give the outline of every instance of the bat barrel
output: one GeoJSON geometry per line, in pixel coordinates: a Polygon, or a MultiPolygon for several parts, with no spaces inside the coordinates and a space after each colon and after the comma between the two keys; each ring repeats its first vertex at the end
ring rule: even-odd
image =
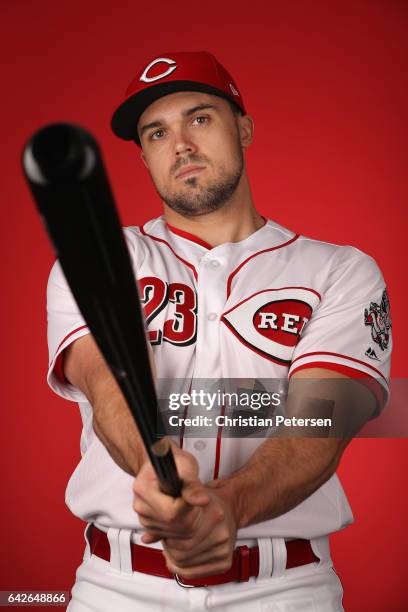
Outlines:
{"type": "Polygon", "coordinates": [[[23,153],[23,169],[38,209],[44,221],[65,274],[72,289],[87,295],[91,290],[94,294],[109,293],[117,286],[134,281],[128,274],[128,254],[124,244],[121,225],[98,145],[93,137],[81,127],[65,123],[47,126],[36,132],[27,144],[23,153]]]}
{"type": "Polygon", "coordinates": [[[171,450],[163,456],[158,456],[150,449],[157,440],[157,430],[163,431],[148,355],[145,334],[145,325],[133,269],[120,221],[99,148],[94,138],[81,127],[69,124],[52,124],[41,129],[28,141],[22,156],[23,170],[36,204],[45,224],[65,276],[78,306],[101,351],[112,371],[127,401],[150,457],[165,491],[176,495],[181,489],[171,450]]]}

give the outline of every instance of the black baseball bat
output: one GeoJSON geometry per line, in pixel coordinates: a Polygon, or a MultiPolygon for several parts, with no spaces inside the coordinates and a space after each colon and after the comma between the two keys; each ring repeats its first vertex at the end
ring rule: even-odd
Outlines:
{"type": "Polygon", "coordinates": [[[66,123],[46,125],[33,135],[26,144],[22,157],[23,171],[77,305],[121,389],[142,437],[146,450],[159,479],[162,491],[176,497],[180,495],[182,483],[178,475],[169,439],[157,439],[156,430],[164,432],[148,356],[144,317],[142,311],[135,277],[112,192],[96,139],[81,127],[66,123]]]}

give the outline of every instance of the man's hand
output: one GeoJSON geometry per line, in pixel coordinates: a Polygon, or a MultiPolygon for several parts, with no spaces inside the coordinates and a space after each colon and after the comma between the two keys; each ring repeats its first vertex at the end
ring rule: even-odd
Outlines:
{"type": "Polygon", "coordinates": [[[163,540],[164,553],[169,571],[176,573],[187,579],[198,578],[227,571],[231,566],[237,528],[236,520],[229,504],[213,489],[204,485],[198,478],[198,464],[192,455],[173,446],[178,473],[184,484],[181,497],[176,499],[164,494],[160,491],[157,477],[149,461],[144,463],[134,483],[135,502],[134,507],[146,532],[141,539],[145,543],[151,543],[163,540]]]}

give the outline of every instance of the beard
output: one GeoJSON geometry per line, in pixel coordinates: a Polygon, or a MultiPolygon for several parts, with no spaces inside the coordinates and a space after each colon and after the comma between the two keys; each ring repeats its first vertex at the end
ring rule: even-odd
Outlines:
{"type": "MultiPolygon", "coordinates": [[[[190,187],[186,193],[178,194],[172,194],[166,191],[158,189],[159,194],[162,199],[171,209],[180,214],[187,217],[204,215],[220,209],[227,203],[235,192],[242,176],[244,165],[243,153],[240,145],[237,149],[236,163],[233,170],[228,171],[221,169],[219,178],[204,186],[200,184],[199,178],[195,177],[185,179],[184,183],[190,187]]],[[[205,161],[197,156],[191,155],[177,163],[177,167],[174,168],[174,172],[186,164],[201,163],[205,161]]]]}

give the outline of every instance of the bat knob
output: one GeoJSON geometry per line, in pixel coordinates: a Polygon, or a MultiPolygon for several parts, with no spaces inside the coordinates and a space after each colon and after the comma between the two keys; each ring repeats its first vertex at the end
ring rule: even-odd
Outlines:
{"type": "Polygon", "coordinates": [[[47,185],[56,181],[75,181],[84,179],[91,173],[95,166],[97,154],[97,146],[91,135],[82,128],[69,123],[59,123],[46,126],[35,133],[28,142],[23,153],[23,167],[28,179],[36,184],[47,185]]]}

